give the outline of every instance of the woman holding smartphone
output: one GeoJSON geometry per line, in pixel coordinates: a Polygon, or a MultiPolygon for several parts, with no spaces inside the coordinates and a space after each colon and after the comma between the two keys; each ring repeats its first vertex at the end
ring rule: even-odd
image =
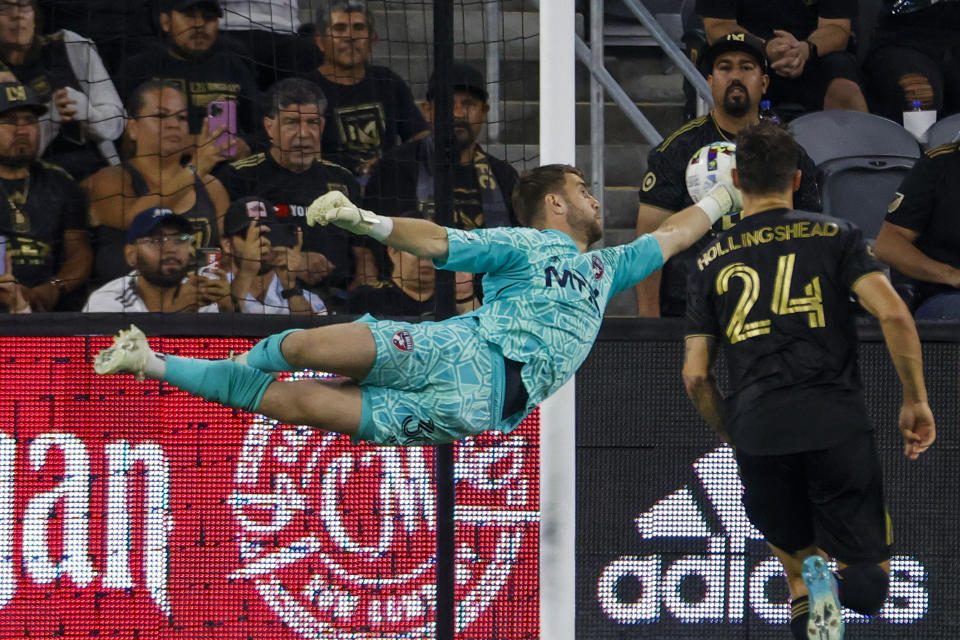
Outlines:
{"type": "Polygon", "coordinates": [[[186,98],[176,85],[162,81],[148,81],[139,86],[132,94],[128,108],[127,138],[133,149],[131,157],[120,165],[102,169],[81,183],[89,201],[89,224],[93,231],[95,256],[94,280],[101,283],[130,271],[122,252],[126,230],[137,213],[151,207],[164,207],[189,219],[194,228],[194,248],[217,247],[222,227],[222,217],[229,203],[229,197],[223,186],[210,172],[223,157],[224,146],[215,142],[223,128],[209,131],[206,123],[196,139],[188,131],[186,98]]]}

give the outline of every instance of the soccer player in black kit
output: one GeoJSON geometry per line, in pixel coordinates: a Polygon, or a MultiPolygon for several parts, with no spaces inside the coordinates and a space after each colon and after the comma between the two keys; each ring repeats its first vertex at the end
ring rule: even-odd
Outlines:
{"type": "Polygon", "coordinates": [[[743,130],[738,137],[734,183],[743,191],[743,219],[699,253],[689,289],[684,380],[689,397],[706,421],[734,448],[743,485],[745,510],[785,568],[792,602],[791,629],[795,638],[832,640],[844,637],[840,605],[870,616],[881,609],[888,589],[891,536],[873,430],[867,416],[858,370],[854,296],[878,321],[903,388],[899,424],[908,458],[915,459],[935,440],[935,428],[923,380],[920,343],[911,315],[882,272],[859,229],[845,220],[793,209],[793,195],[800,182],[799,147],[787,131],[773,124],[761,123],[743,130]],[[729,370],[729,394],[723,399],[712,374],[717,341],[723,344],[729,370]],[[838,560],[839,574],[830,574],[824,557],[838,560]]]}

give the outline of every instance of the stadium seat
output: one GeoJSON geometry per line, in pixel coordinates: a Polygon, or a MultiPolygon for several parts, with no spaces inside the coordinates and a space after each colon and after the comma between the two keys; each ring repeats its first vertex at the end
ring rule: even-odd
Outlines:
{"type": "Polygon", "coordinates": [[[907,172],[922,152],[916,139],[899,124],[875,115],[849,111],[830,110],[807,114],[792,121],[789,127],[810,156],[817,168],[824,213],[849,220],[857,224],[869,239],[875,238],[882,224],[891,198],[907,172]]]}
{"type": "Polygon", "coordinates": [[[954,114],[938,121],[929,127],[924,135],[927,140],[926,147],[930,148],[944,144],[960,141],[960,114],[954,114]]]}

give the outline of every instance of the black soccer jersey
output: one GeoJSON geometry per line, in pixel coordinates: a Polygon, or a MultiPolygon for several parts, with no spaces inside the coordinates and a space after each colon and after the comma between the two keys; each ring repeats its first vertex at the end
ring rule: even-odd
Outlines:
{"type": "Polygon", "coordinates": [[[31,166],[28,180],[0,180],[0,234],[7,237],[7,253],[10,257],[14,274],[19,281],[29,287],[38,286],[55,275],[63,263],[63,235],[66,230],[86,230],[86,203],[85,196],[70,176],[59,167],[40,161],[31,166]]]}
{"type": "MultiPolygon", "coordinates": [[[[934,260],[960,268],[960,214],[958,208],[960,194],[960,144],[952,143],[927,150],[908,173],[889,206],[886,221],[911,230],[918,234],[915,245],[924,254],[934,260]]],[[[934,295],[955,290],[948,285],[914,280],[919,302],[934,295]]]]}
{"type": "MultiPolygon", "coordinates": [[[[719,141],[735,139],[735,134],[721,130],[710,114],[688,121],[649,153],[646,173],[643,179],[639,197],[640,203],[675,212],[694,204],[686,190],[685,178],[686,168],[694,153],[705,145],[719,141]]],[[[660,298],[661,316],[684,316],[687,276],[690,264],[700,249],[714,237],[713,232],[709,234],[689,248],[669,260],[662,270],[660,298]]],[[[821,203],[812,160],[803,152],[799,165],[802,172],[801,186],[795,196],[795,204],[799,209],[809,211],[821,211],[821,203]]],[[[716,233],[732,227],[739,218],[739,213],[723,217],[713,228],[716,233]]]]}
{"type": "Polygon", "coordinates": [[[306,209],[316,198],[332,190],[342,191],[354,202],[360,202],[360,188],[352,174],[341,166],[324,161],[317,161],[304,172],[296,173],[278,164],[268,152],[256,154],[229,164],[223,163],[214,172],[227,191],[231,200],[253,195],[267,199],[274,204],[278,217],[289,217],[299,223],[304,231],[303,250],[324,254],[336,267],[335,273],[323,282],[330,286],[344,287],[349,281],[354,269],[351,247],[364,243],[362,238],[331,225],[323,227],[306,225],[306,209]]]}
{"type": "Polygon", "coordinates": [[[355,172],[360,163],[379,157],[386,151],[429,127],[414,101],[411,91],[403,79],[386,67],[369,65],[365,79],[356,84],[346,85],[332,82],[317,71],[305,77],[320,86],[329,102],[324,115],[326,120],[322,140],[322,149],[324,157],[355,172]]]}
{"type": "Polygon", "coordinates": [[[853,432],[871,429],[863,402],[857,362],[856,305],[851,299],[851,287],[863,276],[882,269],[858,228],[848,221],[808,212],[774,209],[746,217],[732,229],[715,238],[697,257],[691,278],[687,310],[687,335],[714,335],[723,345],[729,372],[729,391],[725,406],[725,426],[735,445],[752,454],[770,455],[820,449],[840,443],[853,432]]]}

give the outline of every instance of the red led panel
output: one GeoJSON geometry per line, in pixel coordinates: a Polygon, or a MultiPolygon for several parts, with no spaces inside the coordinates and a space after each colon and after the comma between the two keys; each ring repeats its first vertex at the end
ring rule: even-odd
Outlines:
{"type": "MultiPolygon", "coordinates": [[[[209,638],[225,639],[272,638],[378,639],[432,637],[435,612],[434,540],[436,524],[433,450],[421,448],[381,448],[351,444],[348,439],[275,422],[209,403],[157,382],[136,382],[131,376],[98,377],[91,370],[92,355],[109,343],[106,338],[0,338],[0,638],[36,637],[209,638]]],[[[488,434],[456,446],[457,508],[457,637],[465,639],[538,637],[537,557],[538,543],[538,415],[534,414],[509,436],[488,434]]],[[[153,348],[182,355],[219,359],[250,346],[249,339],[151,339],[153,348]]]]}

